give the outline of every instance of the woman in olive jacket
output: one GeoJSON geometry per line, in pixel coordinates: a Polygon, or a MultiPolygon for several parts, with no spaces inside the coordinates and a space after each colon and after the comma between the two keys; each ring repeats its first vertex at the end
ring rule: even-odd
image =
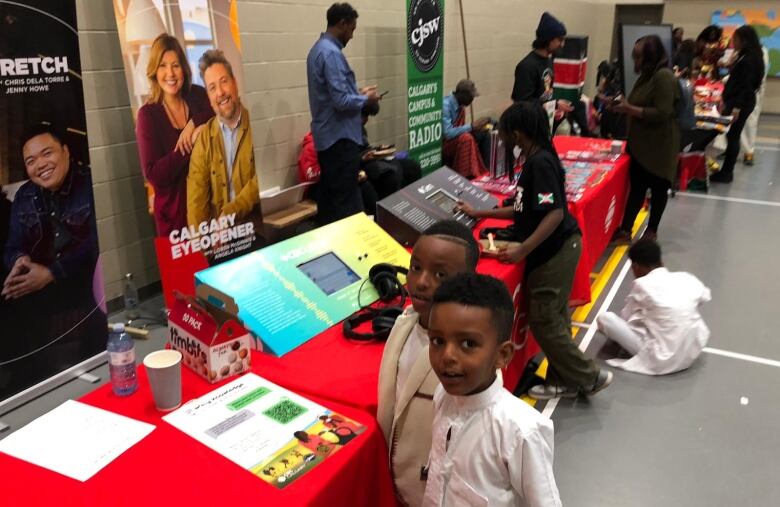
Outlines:
{"type": "Polygon", "coordinates": [[[649,223],[643,238],[655,239],[660,221],[668,200],[668,191],[676,176],[680,137],[680,132],[676,119],[676,106],[681,97],[676,77],[668,67],[668,56],[658,35],[650,35],[637,40],[632,53],[635,71],[640,75],[626,101],[615,101],[609,106],[612,111],[629,115],[627,150],[631,157],[630,174],[631,187],[621,227],[615,234],[614,240],[624,242],[630,241],[632,227],[649,188],[651,194],[649,223]]]}

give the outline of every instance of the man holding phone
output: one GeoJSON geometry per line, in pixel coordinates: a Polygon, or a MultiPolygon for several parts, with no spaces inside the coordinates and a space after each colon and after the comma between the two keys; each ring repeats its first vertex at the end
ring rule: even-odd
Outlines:
{"type": "Polygon", "coordinates": [[[352,38],[357,25],[358,12],[349,3],[335,3],[327,10],[327,29],[310,50],[307,60],[308,92],[312,121],[311,126],[320,169],[320,189],[317,200],[319,225],[324,225],[363,211],[363,204],[358,182],[358,174],[360,170],[362,134],[361,111],[368,104],[378,104],[381,98],[375,85],[358,90],[354,75],[342,51],[352,38]]]}

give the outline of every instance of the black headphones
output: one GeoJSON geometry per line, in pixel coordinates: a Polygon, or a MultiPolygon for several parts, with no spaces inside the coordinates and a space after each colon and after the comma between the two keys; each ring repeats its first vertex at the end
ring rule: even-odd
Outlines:
{"type": "Polygon", "coordinates": [[[387,339],[396,320],[403,312],[407,298],[407,294],[404,286],[399,279],[399,274],[407,275],[409,271],[405,268],[385,263],[375,264],[370,270],[368,278],[361,284],[358,294],[358,303],[360,310],[343,321],[343,332],[347,338],[364,341],[387,339]],[[375,288],[381,302],[389,303],[400,296],[401,300],[397,305],[380,308],[374,308],[369,305],[363,306],[360,302],[360,294],[366,281],[370,281],[375,288]],[[372,333],[359,333],[353,329],[368,321],[372,321],[372,333]]]}

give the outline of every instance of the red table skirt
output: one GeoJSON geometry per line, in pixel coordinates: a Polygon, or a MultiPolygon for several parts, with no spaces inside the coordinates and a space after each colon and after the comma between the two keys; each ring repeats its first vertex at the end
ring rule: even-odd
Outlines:
{"type": "MultiPolygon", "coordinates": [[[[253,354],[252,370],[267,379],[302,395],[345,404],[376,415],[378,374],[385,343],[376,341],[362,342],[345,338],[340,324],[327,330],[280,358],[260,353],[253,354]]],[[[628,173],[628,162],[626,157],[619,161],[616,168],[608,174],[600,185],[587,191],[579,201],[570,205],[570,210],[577,220],[583,233],[583,254],[578,267],[571,296],[573,305],[590,302],[590,272],[606,247],[612,234],[620,223],[626,192],[628,173]]],[[[539,347],[526,330],[525,304],[523,300],[523,264],[515,265],[504,264],[492,258],[481,258],[477,268],[478,272],[491,275],[503,281],[513,296],[517,313],[513,338],[516,348],[515,357],[503,374],[505,386],[512,391],[520,378],[528,360],[539,351],[539,347]]],[[[580,138],[556,137],[556,145],[560,151],[572,149],[586,149],[588,143],[602,141],[580,138]]],[[[483,220],[475,233],[483,227],[502,227],[511,224],[511,220],[483,220]]]]}
{"type": "MultiPolygon", "coordinates": [[[[347,339],[343,334],[341,323],[327,330],[280,358],[256,352],[252,357],[252,370],[267,379],[305,396],[312,396],[350,405],[375,416],[378,402],[378,377],[384,343],[375,341],[366,342],[347,339]]],[[[519,380],[528,359],[538,352],[538,347],[532,339],[525,343],[525,319],[522,311],[518,311],[513,339],[517,345],[514,359],[503,373],[505,386],[511,391],[519,380]]],[[[481,258],[477,268],[478,273],[491,275],[503,281],[513,296],[517,308],[524,308],[522,301],[522,291],[523,265],[508,265],[489,258],[481,258]]],[[[512,222],[504,220],[488,220],[481,223],[480,227],[505,226],[512,222]]],[[[368,323],[358,330],[368,330],[368,323]]]]}
{"type": "MultiPolygon", "coordinates": [[[[84,483],[0,453],[3,506],[121,506],[136,507],[146,505],[183,506],[236,506],[240,505],[315,506],[360,505],[395,506],[391,475],[388,470],[386,445],[374,417],[355,408],[310,396],[308,398],[365,425],[367,430],[294,483],[280,491],[162,420],[162,413],[155,410],[144,368],[139,366],[139,390],[127,398],[115,397],[108,384],[82,398],[82,402],[155,425],[153,432],[84,483]]],[[[206,393],[222,384],[211,385],[183,367],[183,398],[185,402],[206,393]]]]}
{"type": "MultiPolygon", "coordinates": [[[[570,299],[572,306],[587,304],[591,301],[590,284],[590,274],[598,262],[609,243],[612,236],[621,224],[629,187],[629,172],[630,158],[624,154],[614,165],[613,169],[605,174],[604,178],[597,186],[587,189],[578,201],[569,203],[569,211],[577,221],[582,232],[582,255],[577,269],[570,299]]],[[[601,149],[610,149],[612,140],[608,140],[565,136],[556,136],[553,140],[558,153],[565,153],[571,150],[582,151],[597,151],[601,149]]]]}

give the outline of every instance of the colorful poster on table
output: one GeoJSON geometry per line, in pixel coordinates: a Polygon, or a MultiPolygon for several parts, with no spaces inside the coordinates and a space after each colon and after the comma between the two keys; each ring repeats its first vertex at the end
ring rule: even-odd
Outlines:
{"type": "Polygon", "coordinates": [[[442,156],[443,128],[442,124],[444,51],[444,0],[406,0],[407,12],[407,92],[408,114],[408,143],[410,157],[419,162],[424,175],[442,166],[442,156]]]}
{"type": "Polygon", "coordinates": [[[280,490],[295,481],[364,432],[366,428],[362,425],[253,374],[249,373],[197,399],[191,401],[162,419],[280,490]]]}
{"type": "Polygon", "coordinates": [[[746,24],[752,26],[756,31],[763,46],[767,49],[769,60],[768,76],[780,77],[780,20],[775,9],[766,10],[754,9],[727,9],[715,11],[712,16],[712,23],[723,28],[725,43],[728,47],[731,36],[737,28],[746,24]]]}
{"type": "Polygon", "coordinates": [[[341,321],[362,307],[374,302],[378,296],[372,284],[366,282],[372,267],[381,262],[404,267],[409,265],[410,253],[364,213],[360,213],[272,245],[256,252],[197,273],[196,278],[198,296],[205,295],[222,308],[237,306],[237,315],[240,321],[261,340],[265,352],[278,356],[285,354],[341,321]]]}
{"type": "Polygon", "coordinates": [[[95,208],[90,167],[75,0],[11,2],[0,0],[0,177],[0,379],[0,403],[7,400],[35,385],[104,351],[107,341],[104,290],[100,268],[95,208]]]}
{"type": "Polygon", "coordinates": [[[136,122],[136,134],[140,165],[147,191],[149,211],[153,218],[156,234],[155,244],[166,303],[171,308],[175,291],[193,295],[195,272],[255,250],[264,244],[258,181],[255,165],[249,113],[241,102],[244,86],[236,0],[113,0],[131,105],[136,122]]]}

